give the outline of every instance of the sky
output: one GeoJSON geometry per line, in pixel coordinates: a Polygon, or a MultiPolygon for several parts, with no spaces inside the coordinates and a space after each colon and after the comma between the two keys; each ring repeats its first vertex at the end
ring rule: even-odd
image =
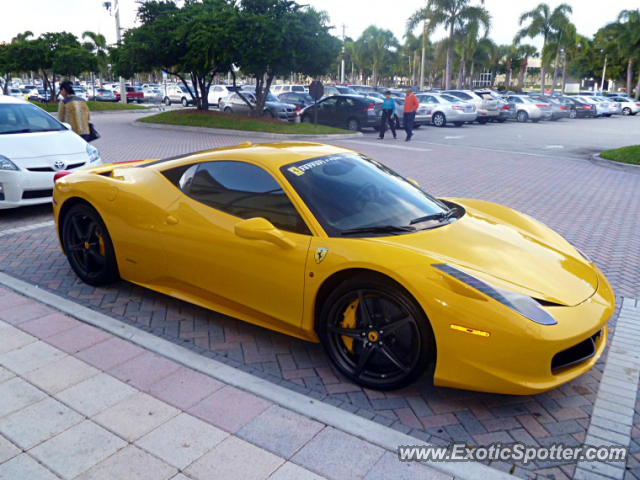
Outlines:
{"type": "MultiPolygon", "coordinates": [[[[28,30],[32,31],[36,36],[48,31],[68,31],[79,36],[86,30],[99,32],[106,36],[108,43],[114,43],[116,38],[115,20],[103,6],[104,0],[29,0],[27,9],[15,0],[0,0],[0,41],[8,42],[18,33],[28,30]]],[[[332,23],[336,28],[332,33],[342,37],[342,24],[346,25],[346,35],[356,39],[368,25],[372,24],[391,30],[401,42],[405,32],[405,24],[408,17],[425,4],[425,0],[397,0],[393,2],[386,0],[297,0],[302,4],[308,4],[328,12],[332,23]]],[[[594,0],[564,0],[574,8],[572,19],[580,34],[591,36],[606,23],[614,21],[621,10],[638,8],[638,0],[607,0],[606,5],[594,0]]],[[[521,13],[536,6],[542,0],[485,0],[485,6],[494,18],[490,37],[499,44],[510,44],[519,27],[518,18],[521,13]]],[[[119,0],[122,29],[135,27],[137,0],[119,0]]],[[[436,41],[445,36],[444,29],[434,33],[431,40],[436,41]]],[[[562,0],[549,0],[551,7],[555,7],[562,0]]],[[[538,39],[530,42],[539,47],[542,42],[538,39]]]]}

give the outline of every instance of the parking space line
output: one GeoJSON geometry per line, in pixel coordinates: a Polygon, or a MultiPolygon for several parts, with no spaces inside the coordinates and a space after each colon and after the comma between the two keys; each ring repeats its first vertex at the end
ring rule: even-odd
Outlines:
{"type": "Polygon", "coordinates": [[[430,149],[419,148],[400,145],[395,145],[385,144],[380,142],[376,143],[372,142],[351,140],[343,140],[346,142],[364,145],[395,149],[413,151],[424,152],[433,151],[430,149]]]}
{"type": "Polygon", "coordinates": [[[54,225],[54,221],[43,222],[24,226],[25,227],[19,227],[0,231],[0,237],[6,236],[33,230],[42,228],[52,226],[54,225]]]}

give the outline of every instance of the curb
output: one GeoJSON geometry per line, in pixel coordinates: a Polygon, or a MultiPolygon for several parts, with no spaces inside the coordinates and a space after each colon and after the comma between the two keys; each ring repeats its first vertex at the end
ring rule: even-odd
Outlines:
{"type": "MultiPolygon", "coordinates": [[[[261,397],[285,408],[359,438],[395,454],[399,445],[426,446],[432,445],[418,439],[306,396],[279,386],[268,381],[193,352],[181,346],[105,315],[3,273],[0,273],[0,285],[33,299],[139,346],[227,384],[261,397]]],[[[461,480],[484,480],[488,479],[504,480],[513,479],[513,476],[485,465],[476,463],[421,462],[436,470],[461,480]]]]}
{"type": "Polygon", "coordinates": [[[161,112],[163,108],[155,107],[145,107],[145,109],[119,110],[92,111],[90,113],[91,115],[116,114],[120,114],[125,113],[129,114],[136,113],[140,114],[145,113],[152,113],[161,112]]]}
{"type": "Polygon", "coordinates": [[[333,135],[323,134],[319,135],[303,134],[295,134],[291,135],[262,132],[256,132],[237,130],[219,129],[203,127],[198,127],[158,124],[144,123],[135,121],[130,124],[135,127],[159,129],[166,130],[190,132],[241,137],[260,138],[285,140],[308,139],[348,139],[359,138],[363,136],[362,132],[358,132],[351,134],[337,134],[333,135]]]}
{"type": "Polygon", "coordinates": [[[593,154],[588,160],[593,163],[601,166],[619,170],[637,173],[640,173],[640,165],[628,164],[614,161],[603,158],[598,154],[593,154]]]}

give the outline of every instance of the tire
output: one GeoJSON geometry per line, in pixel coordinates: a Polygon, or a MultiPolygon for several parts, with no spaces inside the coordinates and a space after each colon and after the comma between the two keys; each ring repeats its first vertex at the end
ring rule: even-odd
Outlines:
{"type": "Polygon", "coordinates": [[[140,104],[142,103],[142,100],[137,100],[137,103],[140,104]]]}
{"type": "Polygon", "coordinates": [[[263,113],[263,117],[270,118],[274,119],[274,115],[272,111],[268,110],[264,110],[263,113]]]}
{"type": "Polygon", "coordinates": [[[118,267],[113,244],[105,224],[97,211],[90,205],[82,203],[72,207],[64,216],[61,235],[63,248],[72,269],[83,282],[93,286],[100,286],[112,283],[119,279],[118,267]]]}
{"type": "Polygon", "coordinates": [[[496,121],[501,124],[506,122],[507,119],[503,118],[499,119],[496,121]]]}
{"type": "Polygon", "coordinates": [[[232,114],[233,112],[231,108],[229,107],[225,107],[223,113],[232,114]]]}
{"type": "Polygon", "coordinates": [[[312,118],[308,115],[303,115],[302,119],[302,123],[306,123],[309,124],[313,123],[313,122],[312,118]]]}
{"type": "Polygon", "coordinates": [[[464,122],[454,122],[455,127],[462,127],[464,124],[464,122]]]}
{"type": "Polygon", "coordinates": [[[532,123],[538,123],[542,120],[540,119],[532,119],[532,121],[531,119],[532,123]]]}
{"type": "Polygon", "coordinates": [[[487,124],[488,123],[488,119],[486,118],[478,118],[477,120],[478,124],[483,125],[487,124]]]}
{"type": "Polygon", "coordinates": [[[517,121],[521,123],[526,123],[528,120],[528,113],[524,111],[519,111],[517,114],[517,121]]]}
{"type": "Polygon", "coordinates": [[[171,104],[171,99],[170,101],[169,97],[165,97],[164,102],[164,103],[166,106],[170,106],[171,104]]]}
{"type": "Polygon", "coordinates": [[[609,118],[613,115],[611,114],[605,114],[606,117],[609,118]]]}
{"type": "Polygon", "coordinates": [[[446,126],[446,118],[444,114],[440,112],[436,112],[433,116],[432,118],[432,122],[436,127],[440,127],[441,128],[446,126]]]}
{"type": "Polygon", "coordinates": [[[414,130],[421,128],[422,124],[416,124],[418,125],[414,125],[414,130]]]}
{"type": "Polygon", "coordinates": [[[577,117],[577,110],[573,109],[570,110],[569,118],[572,119],[576,119],[577,117]]]}
{"type": "Polygon", "coordinates": [[[188,106],[188,102],[186,98],[184,97],[181,99],[181,103],[183,107],[187,107],[188,106]]]}
{"type": "Polygon", "coordinates": [[[333,365],[350,380],[364,387],[379,390],[392,390],[407,386],[425,372],[436,359],[436,348],[435,339],[430,323],[419,305],[411,295],[392,281],[361,275],[346,281],[338,286],[328,297],[322,306],[317,331],[323,346],[333,365]],[[344,325],[348,319],[348,312],[354,308],[353,325],[344,325]]]}
{"type": "Polygon", "coordinates": [[[347,129],[351,131],[360,131],[361,128],[360,123],[358,119],[354,117],[351,118],[347,120],[347,129]]]}
{"type": "Polygon", "coordinates": [[[632,112],[630,108],[629,107],[625,107],[622,112],[624,116],[628,116],[632,114],[632,112]]]}

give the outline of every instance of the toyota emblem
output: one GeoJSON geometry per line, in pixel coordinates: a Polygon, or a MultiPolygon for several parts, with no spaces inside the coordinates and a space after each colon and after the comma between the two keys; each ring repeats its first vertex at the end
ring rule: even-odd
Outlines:
{"type": "Polygon", "coordinates": [[[66,164],[62,161],[55,161],[54,164],[54,168],[58,170],[60,170],[64,169],[65,165],[66,164]]]}

